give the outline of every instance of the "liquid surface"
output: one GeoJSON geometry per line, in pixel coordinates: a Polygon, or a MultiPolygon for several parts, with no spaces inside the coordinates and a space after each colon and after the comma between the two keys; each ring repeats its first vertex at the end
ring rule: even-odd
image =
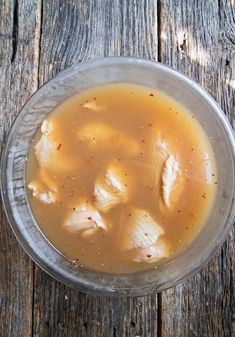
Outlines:
{"type": "Polygon", "coordinates": [[[204,132],[191,113],[178,103],[162,93],[141,86],[120,83],[92,88],[70,98],[54,110],[43,123],[34,140],[29,154],[26,172],[30,204],[37,223],[50,242],[68,258],[87,268],[115,273],[134,272],[152,268],[179,253],[189,245],[201,229],[207,218],[212,206],[217,184],[215,160],[210,143],[204,132]]]}

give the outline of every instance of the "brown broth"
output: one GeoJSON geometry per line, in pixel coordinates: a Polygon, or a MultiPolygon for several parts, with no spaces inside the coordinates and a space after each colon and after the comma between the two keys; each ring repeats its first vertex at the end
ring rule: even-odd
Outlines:
{"type": "MultiPolygon", "coordinates": [[[[164,262],[164,258],[152,263],[132,261],[132,253],[128,250],[122,250],[121,233],[125,232],[125,225],[131,217],[133,207],[144,209],[165,231],[163,238],[170,244],[170,254],[169,258],[183,251],[199,233],[210,212],[216,191],[217,181],[216,164],[209,140],[194,116],[181,105],[161,92],[133,84],[118,83],[95,87],[73,96],[57,107],[47,118],[56,120],[58,145],[57,149],[68,162],[72,159],[73,165],[64,170],[58,170],[53,159],[47,173],[53,183],[57,188],[57,199],[55,203],[47,204],[42,202],[29,191],[29,200],[35,218],[42,231],[51,243],[68,258],[85,267],[106,272],[117,273],[133,272],[153,268],[158,264],[164,262]],[[131,190],[128,201],[118,204],[105,214],[101,213],[103,218],[109,225],[109,230],[99,230],[86,238],[78,233],[71,233],[63,225],[67,217],[81,201],[94,207],[94,184],[97,177],[105,171],[110,162],[115,163],[122,168],[122,178],[131,190]],[[178,198],[171,207],[167,208],[162,200],[162,180],[156,177],[156,167],[159,163],[154,159],[155,143],[158,138],[164,139],[180,161],[180,170],[183,183],[178,198]],[[79,138],[79,132],[90,123],[100,123],[118,130],[118,137],[115,132],[112,140],[94,146],[79,138]],[[102,111],[95,111],[83,106],[88,102],[100,107],[102,111]],[[129,142],[132,138],[138,146],[133,153],[129,142]]],[[[35,155],[35,145],[43,134],[38,130],[29,153],[26,173],[27,183],[41,179],[40,165],[35,155]]]]}

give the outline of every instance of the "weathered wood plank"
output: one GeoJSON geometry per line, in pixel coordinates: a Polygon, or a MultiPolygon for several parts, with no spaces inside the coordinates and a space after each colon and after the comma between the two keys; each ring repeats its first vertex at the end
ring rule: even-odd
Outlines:
{"type": "Polygon", "coordinates": [[[157,336],[157,323],[156,319],[157,307],[156,299],[154,295],[150,297],[131,299],[112,299],[105,297],[96,297],[90,296],[74,291],[51,279],[50,277],[38,270],[35,285],[35,306],[34,329],[34,336],[82,337],[89,336],[94,336],[98,337],[103,336],[117,337],[128,336],[157,336]]]}
{"type": "MultiPolygon", "coordinates": [[[[29,97],[37,88],[38,54],[38,46],[40,27],[40,1],[28,0],[23,0],[19,3],[16,1],[1,1],[0,16],[0,127],[0,145],[4,146],[6,134],[17,113],[29,97]]],[[[1,268],[0,279],[0,337],[24,337],[31,336],[32,324],[32,305],[33,283],[33,264],[20,247],[13,235],[6,220],[1,205],[0,210],[0,264],[1,268]]]]}
{"type": "MultiPolygon", "coordinates": [[[[215,1],[211,0],[184,1],[176,0],[161,0],[161,37],[160,41],[161,61],[183,72],[204,86],[220,104],[234,126],[235,117],[234,83],[235,55],[235,15],[234,2],[230,0],[215,1]]],[[[235,294],[234,290],[235,278],[234,231],[231,231],[229,237],[217,254],[203,270],[187,281],[162,294],[162,326],[161,337],[167,337],[198,336],[203,337],[228,337],[235,336],[235,294]]]]}
{"type": "MultiPolygon", "coordinates": [[[[144,4],[136,0],[128,2],[124,1],[105,1],[101,0],[79,1],[71,0],[69,1],[43,1],[43,10],[42,34],[41,38],[39,79],[42,84],[63,69],[71,65],[88,59],[110,55],[129,55],[146,57],[153,59],[157,59],[157,1],[147,0],[144,4]]],[[[94,337],[108,336],[112,337],[137,336],[152,337],[157,336],[157,299],[155,295],[147,298],[131,299],[116,299],[93,297],[70,290],[52,279],[36,267],[35,280],[34,311],[34,322],[33,335],[39,337],[85,336],[94,337]]]]}
{"type": "MultiPolygon", "coordinates": [[[[158,336],[212,336],[233,337],[235,333],[234,320],[234,235],[232,231],[223,247],[204,270],[183,284],[162,294],[162,330],[158,329],[157,315],[158,311],[156,296],[136,299],[115,299],[91,297],[71,290],[53,280],[36,267],[35,276],[34,305],[32,295],[32,264],[15,241],[1,209],[0,216],[0,263],[3,271],[0,277],[0,336],[31,336],[31,329],[34,336],[80,336],[158,336]],[[32,304],[35,309],[32,322],[32,304]]],[[[75,63],[91,58],[107,55],[129,55],[157,59],[157,0],[147,0],[143,3],[136,0],[129,2],[119,0],[115,2],[106,0],[74,1],[44,1],[42,31],[39,56],[40,20],[40,2],[22,0],[19,5],[17,1],[2,1],[0,13],[0,136],[4,142],[6,132],[20,107],[38,86],[38,59],[40,55],[39,83],[42,84],[61,70],[75,63]]],[[[161,0],[161,44],[159,48],[162,62],[172,65],[198,81],[218,100],[232,123],[234,123],[235,87],[234,68],[234,7],[233,0],[208,1],[198,0],[194,2],[187,0],[161,0]]]]}

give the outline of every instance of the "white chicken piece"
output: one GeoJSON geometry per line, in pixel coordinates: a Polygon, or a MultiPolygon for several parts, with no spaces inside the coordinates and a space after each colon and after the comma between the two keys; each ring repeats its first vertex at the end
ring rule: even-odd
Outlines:
{"type": "Polygon", "coordinates": [[[40,170],[40,178],[43,183],[44,184],[46,185],[48,189],[56,193],[58,192],[58,188],[56,182],[54,178],[55,177],[53,173],[49,170],[44,167],[41,167],[40,170]]]}
{"type": "Polygon", "coordinates": [[[162,158],[165,159],[167,158],[168,152],[167,146],[166,142],[165,142],[159,138],[158,138],[156,142],[156,151],[157,149],[156,153],[161,155],[162,158]]]}
{"type": "Polygon", "coordinates": [[[159,136],[154,140],[153,151],[153,164],[155,168],[155,176],[156,186],[159,186],[159,183],[161,183],[162,175],[162,171],[164,166],[164,162],[167,158],[169,154],[168,153],[167,145],[165,141],[159,136]]]}
{"type": "Polygon", "coordinates": [[[64,227],[71,233],[76,232],[82,232],[82,234],[87,235],[85,234],[90,235],[95,233],[99,228],[104,230],[106,231],[107,230],[107,226],[101,216],[99,212],[94,208],[93,207],[86,204],[80,203],[82,204],[77,205],[69,215],[64,223],[64,227]]]}
{"type": "Polygon", "coordinates": [[[41,130],[42,134],[41,138],[35,146],[35,153],[37,158],[42,166],[46,166],[49,165],[51,156],[52,156],[55,149],[55,145],[51,138],[51,134],[52,134],[54,128],[53,126],[53,122],[51,121],[44,120],[41,126],[41,130]]]}
{"type": "Polygon", "coordinates": [[[129,220],[125,226],[125,233],[123,233],[124,238],[123,243],[123,247],[126,249],[141,248],[145,248],[151,246],[155,243],[159,236],[163,235],[164,231],[162,227],[158,225],[148,212],[144,210],[140,209],[133,209],[130,213],[131,215],[129,220]]]}
{"type": "Polygon", "coordinates": [[[162,193],[164,201],[167,207],[170,207],[171,203],[171,199],[172,193],[174,193],[176,186],[174,186],[179,172],[179,165],[174,156],[170,155],[165,162],[162,174],[162,193]]]}
{"type": "Polygon", "coordinates": [[[105,106],[99,104],[95,101],[89,101],[85,103],[81,106],[84,108],[91,110],[95,112],[105,112],[106,110],[105,106]]]}
{"type": "MultiPolygon", "coordinates": [[[[118,204],[124,203],[128,201],[129,195],[129,185],[124,182],[124,176],[120,167],[113,165],[109,165],[109,166],[104,176],[101,176],[96,180],[94,189],[95,203],[96,206],[101,212],[106,213],[113,207],[118,204]]],[[[126,181],[126,176],[125,179],[126,181]]]]}
{"type": "Polygon", "coordinates": [[[121,131],[110,126],[100,123],[90,123],[78,130],[78,139],[83,142],[87,142],[88,146],[95,147],[98,149],[108,149],[112,148],[119,149],[123,152],[129,155],[136,155],[140,150],[137,141],[126,135],[121,131]]]}
{"type": "Polygon", "coordinates": [[[56,123],[54,119],[44,120],[41,126],[42,135],[40,139],[35,146],[35,154],[41,166],[42,167],[51,169],[53,167],[60,170],[67,170],[72,169],[77,167],[78,163],[78,159],[72,158],[68,158],[64,149],[64,145],[60,138],[56,129],[56,123]]]}
{"type": "Polygon", "coordinates": [[[55,203],[56,201],[56,192],[51,190],[48,190],[46,186],[42,183],[39,181],[36,180],[28,184],[29,191],[30,190],[32,191],[32,195],[38,199],[42,202],[48,204],[55,203]]]}
{"type": "Polygon", "coordinates": [[[179,196],[182,191],[184,183],[183,176],[182,178],[180,164],[176,157],[173,153],[178,151],[170,144],[169,144],[160,137],[158,137],[155,143],[155,151],[156,173],[156,184],[162,183],[161,184],[162,199],[161,206],[162,210],[171,208],[177,201],[179,196]]]}
{"type": "Polygon", "coordinates": [[[167,247],[166,246],[163,240],[159,241],[159,237],[163,235],[164,231],[162,227],[155,221],[147,211],[140,209],[135,209],[130,212],[131,215],[129,220],[123,229],[121,234],[122,238],[122,248],[126,250],[130,250],[133,261],[140,262],[153,262],[167,256],[167,250],[163,247],[167,247]]]}
{"type": "Polygon", "coordinates": [[[137,262],[154,262],[162,258],[164,258],[169,257],[170,253],[170,246],[161,238],[157,240],[157,242],[153,245],[148,247],[142,248],[139,249],[135,256],[133,260],[137,262]]]}

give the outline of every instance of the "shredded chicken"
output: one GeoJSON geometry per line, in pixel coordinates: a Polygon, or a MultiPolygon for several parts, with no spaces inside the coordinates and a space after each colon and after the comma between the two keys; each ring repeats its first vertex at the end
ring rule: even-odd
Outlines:
{"type": "Polygon", "coordinates": [[[74,208],[73,209],[67,218],[64,223],[64,227],[69,231],[72,232],[77,232],[84,231],[85,235],[87,230],[89,235],[93,232],[94,234],[98,228],[105,230],[107,230],[107,227],[99,212],[94,208],[91,206],[86,205],[81,203],[74,208]]]}
{"type": "Polygon", "coordinates": [[[139,262],[154,262],[160,259],[164,258],[169,257],[170,253],[170,247],[168,243],[164,240],[161,238],[160,238],[151,246],[146,247],[144,248],[138,249],[134,258],[134,261],[139,262]]]}
{"type": "Polygon", "coordinates": [[[170,155],[165,162],[162,175],[162,192],[164,201],[167,207],[170,207],[171,201],[171,195],[174,190],[174,185],[176,181],[179,171],[179,165],[174,156],[170,155]]]}
{"type": "Polygon", "coordinates": [[[139,146],[136,141],[119,130],[110,126],[100,123],[90,123],[78,130],[78,139],[83,142],[85,142],[89,145],[100,149],[104,149],[115,148],[127,153],[130,155],[136,155],[139,151],[139,146]]]}
{"type": "Polygon", "coordinates": [[[36,181],[36,180],[27,185],[30,191],[31,190],[33,196],[40,200],[42,202],[48,204],[56,202],[56,192],[48,189],[39,181],[36,181]]]}
{"type": "Polygon", "coordinates": [[[124,181],[124,176],[121,170],[118,166],[110,165],[107,170],[104,176],[100,176],[96,181],[94,190],[95,202],[96,207],[101,211],[105,213],[109,211],[113,207],[118,204],[127,202],[129,195],[128,185],[124,181]]]}
{"type": "Polygon", "coordinates": [[[66,153],[63,142],[59,136],[58,137],[59,132],[57,132],[55,120],[53,119],[48,120],[44,120],[41,127],[42,136],[35,146],[35,154],[42,168],[51,168],[53,163],[53,167],[58,170],[68,170],[76,168],[79,164],[79,160],[78,157],[74,158],[70,158],[66,153]]]}
{"type": "Polygon", "coordinates": [[[83,107],[90,110],[97,112],[105,112],[106,110],[105,106],[99,104],[95,101],[90,101],[85,103],[81,106],[83,107]]]}
{"type": "Polygon", "coordinates": [[[129,213],[130,217],[124,227],[123,225],[121,236],[122,240],[121,247],[126,250],[130,250],[133,261],[140,262],[153,262],[164,257],[168,254],[166,247],[165,241],[161,238],[160,242],[159,239],[164,233],[163,229],[151,216],[147,211],[140,209],[134,209],[129,213]]]}

